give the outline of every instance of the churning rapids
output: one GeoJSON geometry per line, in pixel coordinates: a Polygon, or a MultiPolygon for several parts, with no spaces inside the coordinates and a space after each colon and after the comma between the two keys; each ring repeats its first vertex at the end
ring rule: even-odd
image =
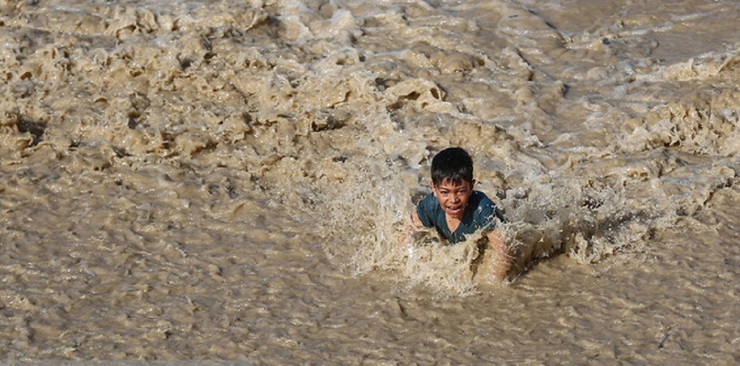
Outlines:
{"type": "Polygon", "coordinates": [[[168,1],[146,0],[0,0],[0,347],[2,360],[244,360],[259,364],[524,364],[733,364],[740,363],[739,236],[740,3],[735,1],[537,0],[408,1],[316,0],[168,1]],[[502,225],[516,259],[505,284],[491,281],[491,251],[479,252],[476,241],[444,246],[432,232],[418,234],[405,248],[397,237],[419,197],[428,192],[430,157],[447,146],[463,146],[474,156],[477,185],[505,210],[508,222],[502,225]]]}

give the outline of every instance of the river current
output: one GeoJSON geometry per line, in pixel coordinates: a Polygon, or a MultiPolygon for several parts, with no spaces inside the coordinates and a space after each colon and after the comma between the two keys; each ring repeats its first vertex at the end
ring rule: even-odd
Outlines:
{"type": "Polygon", "coordinates": [[[556,0],[427,1],[295,0],[198,1],[0,0],[0,358],[6,361],[113,360],[128,361],[219,360],[266,364],[456,365],[673,364],[735,365],[740,361],[740,241],[739,232],[740,3],[735,1],[556,0]],[[398,236],[416,202],[429,191],[429,165],[433,154],[449,146],[462,146],[474,156],[476,186],[504,210],[508,221],[500,225],[514,254],[514,265],[504,283],[491,280],[493,255],[474,240],[448,247],[430,230],[401,243],[398,236]]]}

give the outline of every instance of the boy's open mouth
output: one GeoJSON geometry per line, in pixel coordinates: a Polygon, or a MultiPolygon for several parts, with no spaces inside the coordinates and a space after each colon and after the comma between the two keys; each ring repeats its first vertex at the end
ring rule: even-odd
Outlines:
{"type": "Polygon", "coordinates": [[[448,213],[452,215],[457,215],[462,213],[463,207],[461,206],[457,206],[449,207],[448,205],[447,209],[448,213]]]}

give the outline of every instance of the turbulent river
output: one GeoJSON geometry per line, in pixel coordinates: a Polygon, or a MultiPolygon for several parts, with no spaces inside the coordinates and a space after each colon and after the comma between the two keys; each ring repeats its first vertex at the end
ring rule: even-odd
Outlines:
{"type": "Polygon", "coordinates": [[[740,361],[740,184],[740,132],[740,1],[555,0],[407,0],[244,0],[240,1],[152,0],[0,0],[0,358],[7,361],[56,360],[242,360],[256,364],[456,365],[667,364],[735,365],[740,361]],[[462,146],[474,156],[476,185],[504,210],[508,221],[500,225],[516,258],[505,282],[492,281],[491,251],[479,251],[475,240],[448,247],[429,231],[399,246],[399,234],[416,202],[428,191],[431,156],[449,146],[462,146]]]}

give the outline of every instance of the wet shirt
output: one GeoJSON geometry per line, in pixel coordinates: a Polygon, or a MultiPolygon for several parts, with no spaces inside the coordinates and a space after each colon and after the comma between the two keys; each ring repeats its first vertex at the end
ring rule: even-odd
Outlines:
{"type": "Polygon", "coordinates": [[[497,211],[495,204],[483,193],[478,191],[473,191],[458,228],[454,232],[450,232],[446,220],[445,213],[436,197],[432,193],[425,197],[417,206],[417,213],[420,220],[425,227],[435,227],[439,234],[446,238],[452,244],[461,242],[465,240],[465,236],[473,233],[482,228],[484,232],[488,232],[493,231],[496,225],[497,211]]]}

